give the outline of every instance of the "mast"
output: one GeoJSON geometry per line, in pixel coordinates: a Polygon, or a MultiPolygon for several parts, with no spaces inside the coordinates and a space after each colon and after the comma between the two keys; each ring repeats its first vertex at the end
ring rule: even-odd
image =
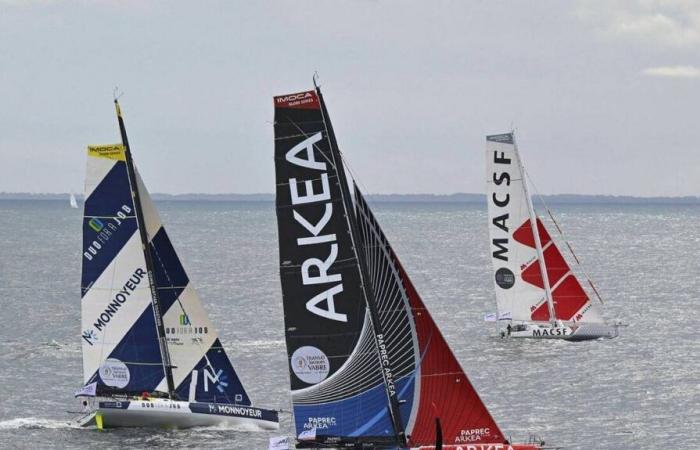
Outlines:
{"type": "Polygon", "coordinates": [[[535,213],[530,194],[528,188],[524,169],[515,140],[514,133],[512,133],[514,150],[518,163],[521,174],[523,187],[526,198],[531,227],[533,234],[539,265],[542,278],[545,290],[546,299],[551,323],[556,325],[556,320],[550,283],[549,280],[537,223],[537,217],[535,213]]]}
{"type": "MultiPolygon", "coordinates": [[[[364,247],[356,244],[355,239],[359,234],[359,228],[352,204],[348,185],[339,149],[320,88],[316,84],[314,76],[314,83],[321,107],[324,124],[328,133],[331,153],[339,180],[342,200],[347,220],[350,227],[350,236],[358,258],[362,288],[364,292],[370,314],[370,318],[374,331],[375,343],[379,356],[379,349],[378,336],[384,335],[376,304],[376,299],[367,267],[364,247]]],[[[387,398],[389,402],[389,410],[393,427],[399,445],[403,447],[407,445],[405,430],[401,418],[398,399],[395,393],[390,393],[386,372],[381,368],[387,398]]],[[[390,373],[395,373],[389,365],[390,373]]]]}
{"type": "Polygon", "coordinates": [[[127,171],[130,182],[137,223],[140,235],[145,261],[151,295],[151,299],[157,331],[162,362],[168,387],[168,396],[172,399],[176,397],[171,360],[168,349],[160,302],[159,299],[154,277],[153,263],[149,247],[149,241],[141,203],[136,175],[127,135],[120,107],[117,99],[115,97],[114,102],[120,130],[122,142],[125,148],[125,156],[127,171]]]}

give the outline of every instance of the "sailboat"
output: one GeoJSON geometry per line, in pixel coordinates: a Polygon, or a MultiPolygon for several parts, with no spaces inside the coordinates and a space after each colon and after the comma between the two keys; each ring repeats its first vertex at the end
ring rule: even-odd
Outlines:
{"type": "MultiPolygon", "coordinates": [[[[502,337],[548,339],[563,339],[575,341],[618,337],[620,323],[607,324],[602,316],[600,304],[593,302],[570,267],[534,209],[518,148],[512,133],[487,136],[486,142],[488,219],[489,224],[491,255],[498,313],[489,315],[488,320],[499,321],[502,337]]],[[[598,291],[588,278],[589,286],[599,299],[598,291]]],[[[567,244],[575,259],[571,246],[567,244]]]]}
{"type": "Polygon", "coordinates": [[[133,162],[120,107],[115,99],[115,104],[122,142],[118,144],[89,146],[85,189],[82,266],[82,325],[83,387],[75,394],[82,399],[85,414],[79,420],[80,425],[100,428],[121,427],[157,427],[180,428],[199,426],[223,425],[246,430],[278,430],[278,412],[253,406],[208,316],[174,249],[145,186],[133,162]]]}
{"type": "Polygon", "coordinates": [[[76,209],[78,208],[78,206],[76,198],[74,194],[72,193],[70,194],[69,203],[71,208],[76,209]]]}
{"type": "Polygon", "coordinates": [[[414,287],[357,185],[347,176],[320,87],[314,90],[274,97],[275,121],[276,204],[285,327],[297,448],[360,448],[385,449],[408,448],[458,450],[532,450],[542,448],[540,443],[510,444],[473,387],[414,287]]]}

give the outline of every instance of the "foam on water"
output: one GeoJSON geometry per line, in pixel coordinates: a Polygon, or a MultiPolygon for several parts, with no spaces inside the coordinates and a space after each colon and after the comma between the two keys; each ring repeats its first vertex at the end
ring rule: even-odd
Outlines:
{"type": "Polygon", "coordinates": [[[25,418],[16,418],[3,421],[0,421],[0,430],[33,429],[62,429],[79,428],[75,422],[57,420],[35,417],[27,417],[25,418]]]}

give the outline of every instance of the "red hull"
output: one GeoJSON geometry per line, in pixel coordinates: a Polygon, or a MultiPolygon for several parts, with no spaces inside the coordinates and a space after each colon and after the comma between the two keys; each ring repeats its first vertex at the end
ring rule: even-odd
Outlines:
{"type": "MultiPolygon", "coordinates": [[[[472,444],[450,445],[443,445],[442,450],[540,450],[542,447],[536,444],[507,444],[498,443],[494,444],[472,444]]],[[[434,450],[435,446],[422,446],[417,448],[420,450],[434,450]]]]}

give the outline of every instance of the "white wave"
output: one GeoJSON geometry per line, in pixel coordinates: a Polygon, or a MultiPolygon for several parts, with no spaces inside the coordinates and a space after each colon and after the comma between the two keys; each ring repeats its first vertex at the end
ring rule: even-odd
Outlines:
{"type": "Polygon", "coordinates": [[[61,429],[76,428],[78,424],[68,421],[63,421],[32,417],[25,418],[16,418],[3,421],[0,421],[0,430],[23,429],[61,429]]]}

